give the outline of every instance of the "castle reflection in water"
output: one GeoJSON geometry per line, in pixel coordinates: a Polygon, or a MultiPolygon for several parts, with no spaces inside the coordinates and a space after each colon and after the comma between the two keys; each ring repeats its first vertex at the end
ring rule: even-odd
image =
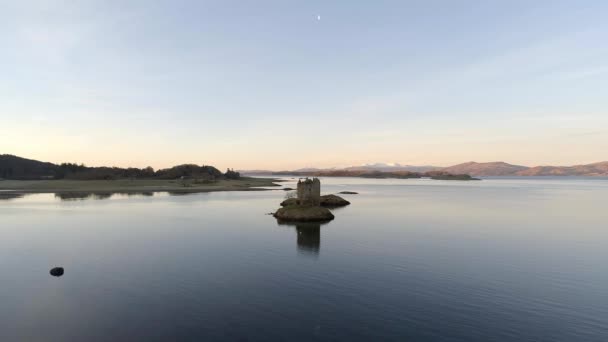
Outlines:
{"type": "Polygon", "coordinates": [[[299,252],[318,254],[320,247],[320,223],[303,223],[301,224],[297,224],[295,228],[297,233],[297,244],[299,252]]]}
{"type": "Polygon", "coordinates": [[[297,237],[297,248],[299,252],[303,254],[314,255],[318,255],[320,250],[320,245],[321,235],[320,235],[322,223],[314,222],[292,222],[278,222],[279,225],[283,226],[287,226],[295,228],[296,233],[297,237]]]}

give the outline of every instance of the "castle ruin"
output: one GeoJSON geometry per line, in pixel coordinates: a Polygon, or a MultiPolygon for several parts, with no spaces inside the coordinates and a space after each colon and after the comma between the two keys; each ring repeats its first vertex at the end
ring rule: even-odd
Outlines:
{"type": "Polygon", "coordinates": [[[307,178],[303,180],[300,178],[297,184],[297,195],[298,203],[301,205],[320,206],[320,182],[318,178],[311,179],[307,178]]]}

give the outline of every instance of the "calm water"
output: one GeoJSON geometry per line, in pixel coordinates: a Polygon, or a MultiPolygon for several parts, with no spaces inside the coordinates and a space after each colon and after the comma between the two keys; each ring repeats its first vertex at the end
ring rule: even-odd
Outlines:
{"type": "Polygon", "coordinates": [[[265,214],[277,208],[285,193],[281,191],[216,193],[175,196],[165,194],[94,196],[84,198],[43,194],[16,197],[0,193],[0,341],[72,340],[77,341],[113,340],[354,341],[608,341],[608,179],[490,179],[479,182],[449,182],[425,180],[376,180],[343,178],[322,180],[324,194],[353,189],[360,195],[344,195],[353,205],[334,211],[337,219],[326,225],[282,226],[265,214]],[[65,266],[66,274],[58,279],[48,274],[52,266],[65,266]]]}

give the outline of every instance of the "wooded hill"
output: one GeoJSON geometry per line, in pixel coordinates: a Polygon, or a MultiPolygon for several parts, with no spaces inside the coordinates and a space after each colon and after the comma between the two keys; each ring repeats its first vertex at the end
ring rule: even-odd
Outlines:
{"type": "Polygon", "coordinates": [[[0,157],[0,179],[26,180],[53,179],[96,180],[105,180],[131,178],[140,179],[167,179],[190,178],[206,180],[227,179],[235,179],[240,177],[239,173],[229,169],[224,174],[213,166],[189,164],[180,165],[165,169],[155,170],[150,167],[141,169],[137,168],[102,167],[89,167],[82,164],[68,163],[56,164],[23,158],[14,155],[2,154],[0,157]]]}

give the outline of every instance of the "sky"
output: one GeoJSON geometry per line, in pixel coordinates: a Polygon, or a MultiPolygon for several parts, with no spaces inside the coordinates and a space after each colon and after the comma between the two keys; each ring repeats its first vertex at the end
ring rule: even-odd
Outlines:
{"type": "Polygon", "coordinates": [[[306,167],[338,167],[380,162],[444,166],[470,161],[503,161],[525,165],[570,165],[608,160],[608,1],[493,1],[349,1],[243,1],[92,1],[0,0],[0,152],[51,162],[77,162],[93,166],[106,165],[162,168],[184,163],[208,164],[221,168],[282,170],[306,167]]]}

